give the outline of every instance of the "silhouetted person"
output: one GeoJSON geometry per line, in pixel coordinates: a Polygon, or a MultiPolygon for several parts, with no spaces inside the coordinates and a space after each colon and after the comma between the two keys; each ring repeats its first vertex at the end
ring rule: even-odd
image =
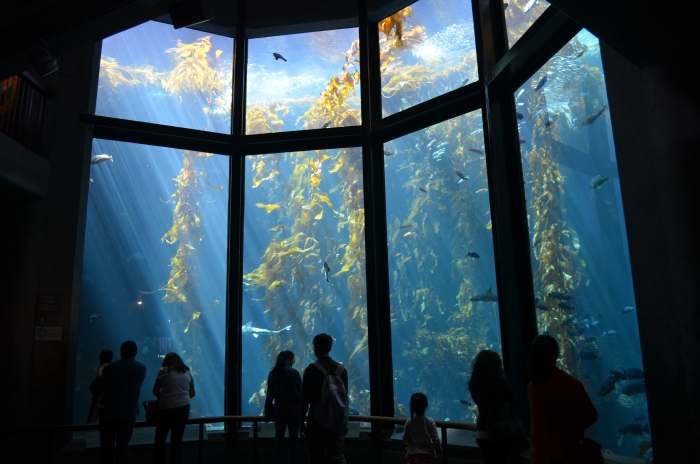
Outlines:
{"type": "Polygon", "coordinates": [[[309,365],[304,372],[300,414],[300,435],[306,438],[310,460],[311,464],[345,464],[344,447],[344,436],[348,433],[347,418],[349,408],[347,395],[348,387],[348,381],[347,372],[343,365],[333,360],[329,354],[332,347],[333,339],[325,333],[314,337],[313,342],[315,355],[319,360],[309,365]],[[329,390],[323,391],[324,385],[329,386],[330,383],[334,394],[329,394],[329,390]],[[308,431],[304,425],[307,420],[307,410],[309,411],[308,420],[308,431]]]}
{"type": "MultiPolygon", "coordinates": [[[[506,445],[495,443],[489,440],[488,432],[488,417],[491,406],[497,402],[508,402],[514,410],[515,406],[515,396],[511,386],[505,376],[500,355],[494,351],[483,350],[475,357],[472,366],[472,372],[468,382],[468,386],[471,396],[478,408],[476,440],[485,464],[503,464],[509,462],[512,456],[516,451],[517,444],[506,445]]],[[[527,444],[518,450],[526,449],[527,444]]]]}
{"type": "Polygon", "coordinates": [[[301,396],[302,382],[299,372],[292,368],[294,361],[294,353],[287,350],[279,353],[275,366],[268,375],[265,408],[265,414],[269,421],[274,416],[275,427],[274,464],[284,464],[284,440],[285,430],[289,430],[289,444],[290,464],[298,464],[300,452],[298,438],[299,428],[299,413],[301,396]]]}
{"type": "Polygon", "coordinates": [[[437,430],[436,425],[433,419],[425,415],[425,412],[428,407],[428,401],[426,395],[419,392],[411,395],[410,402],[410,418],[406,421],[402,438],[407,447],[406,464],[434,464],[435,460],[441,455],[441,445],[437,430]]]}
{"type": "Polygon", "coordinates": [[[87,423],[91,423],[97,421],[99,418],[99,409],[103,408],[101,402],[104,395],[103,370],[113,359],[113,351],[110,349],[103,349],[99,355],[99,359],[100,363],[96,370],[96,375],[90,386],[90,391],[92,395],[91,405],[88,414],[87,423]]]}
{"type": "Polygon", "coordinates": [[[121,359],[105,366],[102,373],[105,391],[102,402],[104,409],[99,413],[100,427],[101,461],[104,464],[113,462],[116,453],[116,460],[119,464],[128,462],[129,457],[128,446],[133,432],[134,422],[139,413],[138,404],[140,389],[146,374],[146,366],[134,359],[137,353],[137,344],[132,341],[126,341],[121,345],[120,352],[121,359]]]}
{"type": "Polygon", "coordinates": [[[552,337],[545,334],[535,337],[528,356],[527,368],[531,381],[528,385],[528,398],[531,414],[530,437],[530,447],[533,464],[550,463],[582,464],[579,446],[584,437],[584,431],[597,421],[598,414],[581,382],[557,367],[559,348],[557,341],[552,337]]]}
{"type": "Polygon", "coordinates": [[[190,399],[195,396],[195,386],[189,367],[185,365],[180,356],[172,352],[166,355],[164,359],[153,388],[153,395],[159,398],[159,409],[154,441],[154,464],[161,464],[165,462],[165,443],[169,431],[171,435],[170,464],[182,464],[182,441],[190,409],[190,399]]]}

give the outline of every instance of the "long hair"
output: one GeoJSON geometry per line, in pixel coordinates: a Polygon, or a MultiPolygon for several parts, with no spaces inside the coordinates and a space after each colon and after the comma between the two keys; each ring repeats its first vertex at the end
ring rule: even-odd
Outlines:
{"type": "Polygon", "coordinates": [[[162,367],[168,367],[171,371],[175,371],[181,373],[185,373],[191,369],[187,366],[186,366],[181,358],[177,353],[171,352],[166,355],[162,363],[162,367]]]}
{"type": "Polygon", "coordinates": [[[284,365],[288,365],[288,362],[291,358],[292,364],[294,361],[294,352],[287,350],[281,351],[278,355],[276,363],[272,371],[272,375],[274,383],[279,383],[280,378],[279,378],[284,365]]]}
{"type": "Polygon", "coordinates": [[[418,392],[412,394],[410,400],[410,418],[413,419],[415,415],[423,415],[428,407],[428,400],[425,394],[418,392]]]}
{"type": "Polygon", "coordinates": [[[501,358],[499,354],[490,350],[481,350],[474,359],[472,365],[472,370],[470,378],[468,382],[468,387],[470,391],[485,391],[494,390],[497,386],[499,379],[505,376],[501,358]]]}
{"type": "Polygon", "coordinates": [[[541,386],[550,374],[557,369],[556,363],[559,356],[559,346],[556,339],[548,335],[539,335],[534,339],[528,355],[526,368],[530,378],[537,386],[541,386]]]}

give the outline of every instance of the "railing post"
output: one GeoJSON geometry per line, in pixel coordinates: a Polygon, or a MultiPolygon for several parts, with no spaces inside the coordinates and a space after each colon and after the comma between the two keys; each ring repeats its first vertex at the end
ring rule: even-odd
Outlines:
{"type": "Polygon", "coordinates": [[[448,464],[449,460],[448,455],[448,446],[447,431],[447,427],[442,425],[441,429],[442,435],[442,458],[443,464],[448,464]]]}
{"type": "Polygon", "coordinates": [[[52,456],[52,432],[48,432],[47,447],[47,464],[51,464],[52,456]]]}
{"type": "Polygon", "coordinates": [[[204,429],[204,423],[200,421],[199,428],[199,464],[203,464],[204,462],[204,445],[203,441],[204,429]]]}
{"type": "Polygon", "coordinates": [[[258,463],[258,422],[254,420],[253,425],[254,430],[253,437],[253,463],[258,463]]]}

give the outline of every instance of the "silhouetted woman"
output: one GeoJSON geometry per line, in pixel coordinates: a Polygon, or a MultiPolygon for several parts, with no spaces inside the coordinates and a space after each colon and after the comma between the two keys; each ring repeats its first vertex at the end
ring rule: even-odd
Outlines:
{"type": "Polygon", "coordinates": [[[531,380],[528,386],[528,398],[531,414],[530,437],[530,447],[533,464],[550,463],[582,464],[580,453],[580,444],[584,437],[584,431],[597,421],[598,414],[581,382],[557,367],[557,360],[559,356],[559,345],[553,337],[545,335],[535,337],[528,356],[527,369],[531,380]]]}
{"type": "Polygon", "coordinates": [[[505,376],[501,358],[498,353],[488,350],[482,350],[475,358],[472,365],[472,372],[468,382],[468,386],[471,396],[478,408],[476,441],[482,455],[485,464],[499,464],[508,463],[514,452],[526,449],[526,445],[516,451],[516,444],[509,445],[497,444],[489,441],[488,432],[488,417],[491,406],[494,402],[507,402],[515,410],[515,398],[513,390],[505,376]]]}
{"type": "Polygon", "coordinates": [[[99,359],[100,363],[96,370],[95,378],[89,387],[92,394],[92,400],[88,415],[87,423],[96,422],[98,419],[99,410],[103,408],[101,402],[104,395],[104,387],[102,373],[103,369],[110,363],[112,362],[113,356],[113,351],[110,349],[102,349],[99,355],[99,359]]]}
{"type": "Polygon", "coordinates": [[[265,409],[265,416],[270,421],[274,416],[275,428],[274,457],[275,464],[284,464],[284,440],[285,430],[289,430],[289,451],[291,464],[297,464],[299,460],[299,444],[298,440],[300,413],[300,406],[302,382],[299,372],[292,368],[294,361],[294,354],[287,350],[279,353],[275,366],[268,375],[265,409]]]}
{"type": "Polygon", "coordinates": [[[171,352],[166,355],[153,388],[153,393],[159,400],[159,409],[154,442],[154,463],[161,464],[165,462],[165,442],[169,431],[171,435],[170,464],[182,464],[182,439],[189,415],[190,405],[190,399],[195,396],[195,386],[189,367],[185,365],[179,355],[171,352]]]}

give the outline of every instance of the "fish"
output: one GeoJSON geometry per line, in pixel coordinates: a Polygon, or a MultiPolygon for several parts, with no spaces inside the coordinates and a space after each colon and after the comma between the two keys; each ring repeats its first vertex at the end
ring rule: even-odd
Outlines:
{"type": "Polygon", "coordinates": [[[253,335],[253,337],[257,338],[261,335],[275,335],[280,333],[283,331],[287,331],[291,330],[291,325],[285,327],[276,331],[272,330],[257,328],[252,326],[252,321],[250,321],[242,326],[241,334],[246,335],[253,335]]]}
{"type": "Polygon", "coordinates": [[[215,59],[219,59],[221,55],[224,52],[221,50],[216,50],[215,55],[215,59]]]}
{"type": "Polygon", "coordinates": [[[527,142],[527,141],[523,139],[519,139],[519,143],[522,144],[528,143],[527,142]]]}
{"type": "Polygon", "coordinates": [[[403,238],[405,238],[409,236],[414,232],[411,231],[409,231],[405,233],[402,237],[403,238]]]}
{"type": "Polygon", "coordinates": [[[459,403],[467,407],[471,407],[473,404],[470,402],[466,400],[459,400],[459,403]]]}
{"type": "Polygon", "coordinates": [[[484,188],[480,189],[476,191],[475,190],[475,194],[486,193],[488,192],[488,188],[484,188]]]}
{"type": "Polygon", "coordinates": [[[324,261],[322,271],[325,275],[327,283],[328,282],[330,282],[329,277],[329,275],[331,271],[329,266],[328,263],[324,261]]]}
{"type": "Polygon", "coordinates": [[[640,415],[636,417],[635,416],[635,421],[640,422],[644,420],[645,419],[645,415],[640,415]]]}
{"type": "Polygon", "coordinates": [[[563,301],[560,301],[557,306],[562,309],[567,310],[573,310],[573,307],[567,303],[563,301]]]}
{"type": "Polygon", "coordinates": [[[382,151],[385,156],[391,156],[395,154],[396,154],[396,150],[388,150],[386,149],[382,151]]]}
{"type": "Polygon", "coordinates": [[[641,369],[635,368],[631,368],[626,370],[626,373],[630,380],[641,380],[645,377],[644,373],[641,369]]]}
{"type": "Polygon", "coordinates": [[[509,5],[508,3],[504,3],[504,10],[505,10],[507,9],[509,5]]]}
{"type": "Polygon", "coordinates": [[[586,337],[584,340],[585,343],[590,343],[594,341],[597,337],[592,336],[590,337],[586,337]]]}
{"type": "Polygon", "coordinates": [[[550,308],[545,305],[541,303],[539,304],[537,304],[537,309],[543,311],[549,311],[550,308]]]}
{"type": "Polygon", "coordinates": [[[321,128],[321,129],[325,129],[329,127],[330,126],[332,122],[330,121],[325,123],[324,123],[321,128]]]}
{"type": "Polygon", "coordinates": [[[524,119],[524,115],[522,113],[516,112],[516,116],[517,120],[521,120],[524,119]]]}
{"type": "Polygon", "coordinates": [[[570,300],[573,296],[569,296],[557,291],[553,291],[555,292],[551,292],[548,294],[548,298],[552,298],[561,300],[566,301],[570,300]]]}
{"type": "Polygon", "coordinates": [[[465,78],[461,85],[462,86],[468,85],[467,84],[469,81],[468,77],[466,80],[465,78]]]}
{"type": "Polygon", "coordinates": [[[526,13],[531,10],[536,6],[538,0],[529,0],[526,4],[523,10],[524,13],[526,13]]]}
{"type": "Polygon", "coordinates": [[[403,229],[412,228],[415,226],[412,224],[404,224],[399,227],[399,229],[403,229]]]}
{"type": "Polygon", "coordinates": [[[474,252],[468,252],[467,255],[468,256],[472,258],[480,258],[480,255],[478,253],[474,252]]]}
{"type": "Polygon", "coordinates": [[[588,351],[581,351],[578,357],[583,360],[593,360],[597,359],[598,355],[592,352],[588,351]]]}
{"type": "Polygon", "coordinates": [[[102,319],[104,317],[100,314],[96,313],[89,316],[89,318],[90,323],[92,323],[94,321],[102,319]]]}
{"type": "Polygon", "coordinates": [[[110,161],[113,162],[113,157],[107,154],[101,154],[99,155],[93,156],[90,161],[91,166],[92,165],[99,164],[106,161],[110,161]]]}
{"type": "Polygon", "coordinates": [[[621,372],[610,369],[610,377],[615,379],[616,381],[623,380],[628,380],[628,375],[627,377],[626,371],[621,372]]]}
{"type": "Polygon", "coordinates": [[[573,324],[575,319],[572,315],[571,317],[568,317],[562,320],[561,325],[563,326],[569,324],[573,324]]]}
{"type": "Polygon", "coordinates": [[[438,139],[434,139],[428,143],[427,148],[430,148],[437,140],[438,139]]]}
{"type": "Polygon", "coordinates": [[[635,435],[641,435],[645,433],[649,434],[649,427],[647,423],[643,428],[640,423],[634,422],[636,423],[631,423],[623,425],[618,428],[618,433],[622,435],[632,434],[635,435]]]}
{"type": "Polygon", "coordinates": [[[209,115],[211,113],[209,109],[210,108],[204,107],[203,108],[203,112],[204,110],[205,114],[209,115]]]}
{"type": "Polygon", "coordinates": [[[440,149],[446,147],[448,144],[448,142],[442,142],[444,143],[440,143],[437,147],[437,149],[440,149]]]}
{"type": "Polygon", "coordinates": [[[444,147],[435,151],[432,155],[433,159],[439,158],[440,157],[445,154],[446,149],[444,147]]]}
{"type": "Polygon", "coordinates": [[[341,244],[339,245],[338,245],[337,249],[339,250],[343,249],[348,245],[346,244],[341,244]]]}
{"type": "Polygon", "coordinates": [[[592,178],[588,185],[589,188],[593,189],[597,189],[606,182],[611,180],[611,176],[609,175],[600,174],[592,178]]]}
{"type": "Polygon", "coordinates": [[[595,320],[593,320],[590,324],[590,326],[595,327],[599,325],[599,321],[595,320]]]}
{"type": "Polygon", "coordinates": [[[632,382],[627,384],[622,390],[622,394],[626,396],[632,396],[638,394],[646,394],[645,380],[640,381],[632,382]]]}
{"type": "Polygon", "coordinates": [[[348,414],[351,415],[361,415],[359,411],[353,408],[348,408],[348,414]]]}
{"type": "Polygon", "coordinates": [[[628,307],[624,307],[620,313],[621,314],[632,312],[636,309],[635,308],[630,306],[626,306],[628,307]]]}
{"type": "Polygon", "coordinates": [[[574,58],[575,59],[577,59],[581,57],[587,50],[587,46],[585,44],[582,49],[574,58]]]}
{"type": "Polygon", "coordinates": [[[610,331],[603,331],[603,336],[609,335],[613,335],[617,334],[617,331],[613,330],[608,330],[610,331]]]}
{"type": "Polygon", "coordinates": [[[521,89],[518,93],[515,98],[516,98],[516,101],[525,91],[525,89],[521,89]]]}
{"type": "Polygon", "coordinates": [[[603,113],[605,111],[609,108],[607,104],[602,107],[602,108],[587,116],[581,123],[581,125],[590,125],[594,123],[603,113]]]}
{"type": "Polygon", "coordinates": [[[396,253],[395,257],[396,257],[398,258],[403,256],[402,253],[396,253]]]}
{"type": "Polygon", "coordinates": [[[462,172],[456,170],[455,172],[456,174],[462,181],[466,180],[470,179],[469,178],[468,174],[466,177],[462,172]]]}
{"type": "Polygon", "coordinates": [[[428,193],[427,190],[423,189],[424,188],[419,187],[419,190],[422,192],[427,194],[428,193]]]}
{"type": "Polygon", "coordinates": [[[473,148],[469,148],[471,149],[468,149],[468,151],[483,155],[484,154],[481,150],[473,148]]]}
{"type": "Polygon", "coordinates": [[[549,77],[545,74],[540,80],[536,86],[534,90],[536,92],[540,89],[546,84],[548,78],[549,77]]]}
{"type": "Polygon", "coordinates": [[[597,392],[598,396],[603,397],[610,393],[615,389],[616,383],[616,378],[608,378],[602,382],[598,387],[597,392]]]}
{"type": "Polygon", "coordinates": [[[278,53],[273,53],[273,55],[276,61],[280,59],[281,59],[286,62],[288,61],[280,54],[278,53]]]}
{"type": "Polygon", "coordinates": [[[90,183],[94,183],[94,179],[90,178],[89,181],[90,183]]]}
{"type": "Polygon", "coordinates": [[[470,301],[498,302],[497,294],[492,293],[492,288],[489,288],[486,293],[480,294],[478,294],[470,298],[470,301]]]}

